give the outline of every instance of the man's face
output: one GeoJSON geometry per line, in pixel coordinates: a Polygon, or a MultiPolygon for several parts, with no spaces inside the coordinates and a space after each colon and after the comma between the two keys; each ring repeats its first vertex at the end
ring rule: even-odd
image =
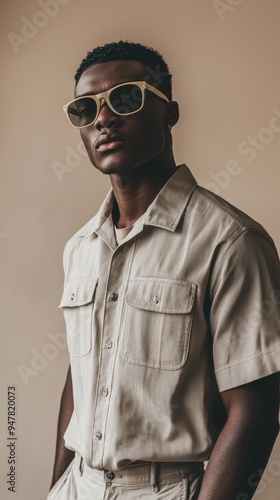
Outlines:
{"type": "MultiPolygon", "coordinates": [[[[146,90],[145,104],[142,110],[129,116],[121,116],[114,113],[108,106],[106,102],[102,100],[99,116],[94,123],[80,130],[81,136],[92,164],[105,174],[127,173],[135,168],[148,163],[163,153],[165,146],[165,139],[167,124],[167,118],[164,112],[168,103],[146,90]],[[122,141],[113,143],[109,146],[98,147],[98,136],[114,131],[121,136],[122,141]]],[[[132,60],[121,60],[97,64],[90,67],[83,73],[76,87],[75,96],[98,94],[119,84],[131,81],[142,81],[146,79],[148,83],[152,84],[147,77],[147,73],[144,66],[141,62],[132,60]]]]}

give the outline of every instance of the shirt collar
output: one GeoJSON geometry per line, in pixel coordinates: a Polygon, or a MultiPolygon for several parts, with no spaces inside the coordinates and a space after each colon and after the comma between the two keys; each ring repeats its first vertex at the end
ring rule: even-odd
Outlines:
{"type": "MultiPolygon", "coordinates": [[[[179,166],[174,173],[163,187],[149,207],[143,217],[143,225],[148,225],[160,227],[171,231],[175,231],[182,214],[188,203],[194,190],[197,186],[197,182],[187,166],[183,164],[179,166]]],[[[107,195],[98,212],[79,232],[79,237],[89,237],[100,228],[112,213],[114,197],[112,188],[107,195]]]]}

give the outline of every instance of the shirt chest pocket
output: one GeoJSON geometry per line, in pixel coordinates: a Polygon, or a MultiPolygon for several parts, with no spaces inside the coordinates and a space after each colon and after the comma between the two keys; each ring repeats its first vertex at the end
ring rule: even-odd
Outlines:
{"type": "Polygon", "coordinates": [[[92,344],[92,319],[95,293],[98,281],[96,278],[91,280],[70,283],[65,287],[59,307],[63,309],[66,326],[68,348],[71,355],[80,357],[84,356],[90,352],[92,344]]]}
{"type": "Polygon", "coordinates": [[[124,325],[124,333],[122,349],[122,357],[127,363],[154,368],[170,370],[177,370],[185,364],[188,354],[196,288],[195,284],[185,281],[161,278],[135,278],[129,283],[126,296],[126,301],[124,325]]]}

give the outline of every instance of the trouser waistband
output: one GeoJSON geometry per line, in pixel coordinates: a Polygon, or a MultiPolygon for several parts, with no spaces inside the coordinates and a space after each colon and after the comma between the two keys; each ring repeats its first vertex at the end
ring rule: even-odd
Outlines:
{"type": "Polygon", "coordinates": [[[105,482],[112,482],[117,485],[138,485],[151,484],[154,492],[158,492],[158,484],[164,480],[173,479],[181,479],[194,472],[202,472],[204,469],[204,462],[148,462],[140,465],[127,467],[118,471],[93,469],[85,463],[82,456],[76,453],[74,463],[80,474],[93,479],[97,476],[105,482]]]}

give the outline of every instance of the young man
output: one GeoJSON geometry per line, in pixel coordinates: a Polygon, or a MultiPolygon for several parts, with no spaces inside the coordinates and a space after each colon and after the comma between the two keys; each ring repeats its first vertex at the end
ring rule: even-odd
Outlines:
{"type": "Polygon", "coordinates": [[[179,119],[178,104],[172,100],[171,77],[167,65],[156,51],[139,44],[119,42],[95,48],[83,61],[76,75],[75,99],[64,107],[71,124],[79,129],[90,160],[101,173],[110,175],[112,188],[97,214],[66,245],[64,255],[65,285],[60,307],[64,310],[70,359],[70,365],[60,407],[55,465],[49,500],[75,499],[170,500],[245,500],[252,497],[269,457],[278,432],[280,349],[279,325],[280,277],[278,257],[272,240],[260,225],[225,201],[199,186],[185,164],[177,167],[173,157],[171,129],[179,119]],[[204,474],[203,462],[210,460],[204,474]]]}

